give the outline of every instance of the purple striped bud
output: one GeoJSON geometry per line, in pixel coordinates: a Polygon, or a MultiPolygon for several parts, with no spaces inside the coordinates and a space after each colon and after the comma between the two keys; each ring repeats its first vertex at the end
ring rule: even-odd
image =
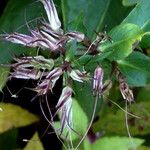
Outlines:
{"type": "Polygon", "coordinates": [[[26,35],[17,33],[12,33],[14,34],[7,35],[5,38],[6,40],[11,42],[14,43],[20,44],[25,46],[29,45],[27,46],[33,47],[37,47],[37,43],[32,44],[28,45],[28,43],[32,43],[31,42],[36,40],[36,38],[26,35]]]}
{"type": "Polygon", "coordinates": [[[40,78],[42,74],[42,72],[41,71],[30,69],[20,68],[18,69],[14,69],[14,70],[13,74],[12,72],[9,78],[13,78],[24,79],[31,79],[36,80],[40,78]]]}
{"type": "Polygon", "coordinates": [[[57,112],[59,113],[61,121],[61,127],[62,125],[61,129],[63,132],[63,130],[66,126],[67,125],[68,125],[68,129],[72,124],[72,109],[71,111],[72,105],[72,94],[73,90],[69,87],[68,86],[64,88],[63,87],[62,93],[60,97],[56,106],[57,112]]]}
{"type": "Polygon", "coordinates": [[[94,74],[93,83],[93,89],[94,93],[99,94],[97,93],[101,94],[103,87],[103,79],[104,73],[102,68],[98,66],[95,70],[94,74]]]}
{"type": "Polygon", "coordinates": [[[40,0],[43,4],[47,14],[50,26],[53,30],[58,31],[60,29],[61,25],[61,23],[58,17],[58,15],[53,1],[51,0],[40,0]]]}

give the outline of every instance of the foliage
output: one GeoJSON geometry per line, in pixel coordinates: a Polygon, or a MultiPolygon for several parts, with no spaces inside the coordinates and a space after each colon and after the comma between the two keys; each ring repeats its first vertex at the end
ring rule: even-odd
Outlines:
{"type": "MultiPolygon", "coordinates": [[[[0,69],[1,73],[0,78],[0,90],[1,92],[7,83],[8,79],[15,78],[38,81],[32,90],[36,92],[39,97],[45,98],[40,104],[41,111],[58,136],[64,140],[64,145],[69,145],[73,148],[79,148],[88,150],[93,149],[116,149],[125,150],[133,147],[132,143],[127,135],[126,127],[129,125],[130,131],[132,136],[136,136],[139,138],[132,138],[134,144],[140,149],[149,148],[150,145],[143,145],[148,143],[145,137],[150,135],[150,121],[149,102],[150,96],[149,92],[150,76],[150,2],[145,0],[135,0],[131,1],[127,0],[78,0],[72,1],[68,0],[54,1],[57,10],[54,19],[54,23],[59,27],[56,31],[51,23],[53,19],[47,16],[50,10],[46,9],[45,0],[39,0],[42,2],[36,2],[33,0],[8,0],[8,3],[0,19],[0,29],[7,33],[1,33],[2,40],[0,42],[0,69]],[[55,108],[54,118],[58,114],[60,121],[56,121],[51,115],[50,121],[47,116],[50,112],[49,107],[45,108],[48,112],[44,113],[42,105],[43,101],[48,105],[45,97],[50,92],[55,95],[61,93],[55,108]],[[62,88],[56,93],[52,92],[55,85],[62,78],[62,88]],[[51,28],[47,31],[43,26],[43,21],[48,20],[51,28]],[[128,110],[124,110],[125,103],[130,102],[137,101],[129,106],[128,110]],[[45,35],[46,39],[32,41],[32,39],[45,35]],[[127,117],[128,125],[124,121],[126,112],[129,111],[127,117]],[[57,19],[57,12],[62,24],[61,28],[57,19]],[[54,45],[47,44],[48,40],[54,40],[54,45]],[[25,34],[23,40],[16,41],[23,36],[17,32],[25,34]],[[92,115],[97,116],[94,121],[92,115]],[[132,95],[133,90],[134,96],[132,95]],[[57,51],[57,53],[52,52],[57,51]]],[[[39,118],[21,107],[8,103],[0,103],[0,141],[5,133],[12,132],[12,127],[16,133],[18,128],[38,122],[39,118]]],[[[36,149],[42,150],[44,149],[36,132],[23,150],[36,149]]],[[[18,137],[15,133],[13,138],[6,134],[10,140],[18,137]]],[[[17,147],[17,144],[12,144],[12,148],[17,147]]],[[[6,149],[4,143],[1,149],[6,149]]]]}

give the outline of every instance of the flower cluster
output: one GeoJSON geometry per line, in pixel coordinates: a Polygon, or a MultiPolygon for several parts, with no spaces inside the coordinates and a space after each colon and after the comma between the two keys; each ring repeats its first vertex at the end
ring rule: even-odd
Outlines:
{"type": "MultiPolygon", "coordinates": [[[[90,80],[89,75],[83,68],[83,70],[75,69],[71,66],[71,62],[68,61],[67,58],[63,58],[59,65],[54,62],[58,60],[42,57],[44,56],[23,56],[25,57],[15,58],[13,59],[17,62],[11,65],[13,71],[8,78],[30,79],[34,80],[38,80],[36,87],[32,90],[36,91],[38,96],[46,95],[49,92],[53,93],[53,88],[60,77],[61,76],[66,73],[68,75],[68,79],[70,78],[73,80],[80,82],[88,81],[90,80]]],[[[39,48],[43,50],[47,50],[51,53],[60,54],[65,57],[66,49],[66,45],[72,41],[81,42],[85,41],[85,36],[83,33],[76,31],[70,31],[65,34],[61,27],[61,23],[58,16],[53,0],[39,0],[43,5],[46,12],[48,18],[48,22],[44,21],[40,21],[40,27],[34,29],[30,29],[30,35],[20,34],[22,33],[16,33],[8,34],[4,36],[5,40],[18,44],[29,47],[35,47],[39,48]]],[[[68,82],[69,86],[64,84],[64,88],[56,106],[56,112],[60,114],[62,129],[67,125],[71,128],[72,120],[71,114],[72,102],[72,89],[70,84],[68,82]]]]}
{"type": "MultiPolygon", "coordinates": [[[[65,34],[61,27],[61,23],[58,16],[53,0],[40,0],[44,7],[48,18],[48,22],[42,21],[40,23],[40,27],[34,29],[30,29],[30,35],[28,35],[17,33],[7,34],[4,38],[8,41],[19,44],[29,47],[36,47],[42,50],[48,50],[50,53],[59,54],[60,59],[54,58],[55,59],[50,58],[46,58],[42,56],[26,56],[18,58],[13,59],[17,62],[11,65],[13,72],[11,73],[9,78],[30,79],[34,80],[38,80],[36,87],[32,90],[36,91],[38,96],[42,96],[47,94],[49,92],[53,93],[53,89],[58,79],[63,76],[65,80],[64,82],[64,87],[61,95],[56,106],[56,115],[58,112],[61,120],[61,127],[62,131],[66,126],[69,129],[73,129],[72,118],[72,94],[73,96],[72,81],[80,82],[80,83],[93,81],[93,90],[91,87],[93,94],[98,96],[102,94],[106,86],[103,82],[104,74],[104,70],[98,65],[93,73],[86,71],[84,67],[78,67],[73,64],[68,58],[66,54],[68,50],[66,45],[74,41],[79,44],[82,44],[86,50],[83,55],[87,55],[86,54],[94,56],[100,53],[98,49],[98,45],[103,42],[111,38],[103,34],[98,34],[95,40],[92,42],[84,35],[86,34],[76,31],[70,31],[65,34]]],[[[129,88],[127,84],[123,75],[117,69],[116,74],[119,81],[121,94],[122,94],[123,98],[131,102],[133,101],[133,93],[129,88]]],[[[93,118],[94,120],[94,113],[93,118]]]]}

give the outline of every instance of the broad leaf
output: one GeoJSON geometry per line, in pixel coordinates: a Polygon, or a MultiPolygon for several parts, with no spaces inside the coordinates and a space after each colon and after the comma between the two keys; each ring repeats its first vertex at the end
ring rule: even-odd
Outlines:
{"type": "Polygon", "coordinates": [[[111,52],[108,57],[111,60],[118,60],[122,59],[126,57],[131,53],[132,53],[132,45],[139,40],[140,40],[143,34],[142,30],[137,26],[133,24],[123,24],[116,27],[110,31],[110,34],[109,34],[113,41],[113,43],[108,43],[103,45],[100,49],[103,53],[107,52],[111,52]]]}
{"type": "Polygon", "coordinates": [[[15,128],[20,127],[26,126],[31,124],[37,122],[38,120],[37,116],[34,115],[30,113],[26,110],[18,106],[8,103],[0,103],[0,109],[1,107],[0,116],[0,133],[2,133],[15,127],[15,128]]]}
{"type": "Polygon", "coordinates": [[[44,148],[41,142],[37,132],[36,132],[30,140],[29,142],[23,150],[44,150],[44,148]]]}
{"type": "Polygon", "coordinates": [[[128,8],[123,7],[121,3],[122,0],[117,1],[115,0],[104,0],[106,1],[100,0],[92,0],[94,1],[88,0],[78,0],[74,1],[66,0],[61,0],[61,4],[63,15],[63,20],[65,28],[67,28],[67,25],[74,21],[78,24],[78,22],[76,19],[82,12],[83,16],[83,25],[86,27],[88,36],[91,37],[94,35],[94,31],[96,31],[98,32],[102,30],[105,25],[108,25],[108,29],[109,29],[115,25],[116,25],[122,21],[123,17],[127,15],[130,9],[128,8]],[[119,18],[118,15],[114,12],[116,12],[117,9],[120,13],[119,18]]]}
{"type": "Polygon", "coordinates": [[[144,25],[142,28],[145,33],[145,34],[142,38],[141,43],[140,41],[140,46],[143,48],[150,48],[150,41],[149,43],[150,39],[150,18],[144,25]]]}
{"type": "Polygon", "coordinates": [[[6,83],[8,78],[9,72],[10,69],[8,68],[0,67],[0,73],[1,71],[0,78],[0,91],[2,91],[2,90],[5,85],[5,83],[6,83]]]}
{"type": "Polygon", "coordinates": [[[126,6],[131,6],[136,4],[141,1],[139,0],[122,0],[123,5],[126,6]]]}
{"type": "Polygon", "coordinates": [[[115,136],[117,137],[105,137],[98,140],[93,144],[92,143],[91,149],[88,150],[101,150],[99,149],[106,150],[111,150],[109,149],[115,150],[119,149],[120,150],[124,150],[136,148],[141,145],[144,141],[143,139],[134,138],[132,139],[133,141],[133,146],[129,138],[127,137],[119,137],[115,136]]]}
{"type": "Polygon", "coordinates": [[[149,5],[147,0],[141,0],[131,12],[124,20],[123,23],[132,23],[137,25],[141,27],[149,20],[150,16],[150,5],[149,5]]]}
{"type": "MultiPolygon", "coordinates": [[[[36,2],[33,0],[28,0],[22,1],[14,0],[10,0],[8,3],[6,8],[1,18],[0,19],[0,29],[1,33],[4,32],[8,33],[15,32],[26,33],[28,32],[27,25],[28,23],[25,22],[30,22],[29,25],[31,27],[37,19],[37,17],[41,17],[41,10],[45,10],[40,7],[42,6],[39,1],[38,3],[40,4],[35,3],[36,2]],[[11,24],[10,22],[11,19],[11,24]],[[31,2],[35,2],[33,3],[31,2]]],[[[0,56],[4,56],[2,57],[0,57],[0,63],[6,63],[11,60],[12,60],[13,55],[17,55],[25,53],[25,52],[29,53],[34,49],[29,49],[25,47],[7,42],[1,42],[0,45],[0,56]]]]}
{"type": "MultiPolygon", "coordinates": [[[[150,133],[150,111],[149,106],[150,108],[150,102],[140,102],[142,103],[132,104],[129,110],[128,111],[140,118],[136,118],[130,115],[128,115],[128,123],[131,135],[145,135],[150,133]]],[[[125,112],[121,111],[123,110],[118,110],[118,111],[113,113],[114,108],[113,106],[111,110],[109,106],[109,112],[103,116],[101,116],[101,119],[97,122],[95,123],[93,127],[95,132],[103,131],[107,135],[127,135],[127,132],[125,120],[125,112]]]]}
{"type": "Polygon", "coordinates": [[[124,74],[127,79],[128,83],[132,86],[144,86],[148,84],[149,82],[150,84],[150,58],[143,54],[139,52],[133,52],[130,56],[123,60],[118,61],[119,65],[120,68],[122,73],[124,74]]]}
{"type": "Polygon", "coordinates": [[[148,86],[141,88],[139,92],[138,93],[137,98],[136,96],[136,101],[140,102],[139,101],[141,102],[148,101],[150,100],[150,85],[146,85],[148,86]]]}

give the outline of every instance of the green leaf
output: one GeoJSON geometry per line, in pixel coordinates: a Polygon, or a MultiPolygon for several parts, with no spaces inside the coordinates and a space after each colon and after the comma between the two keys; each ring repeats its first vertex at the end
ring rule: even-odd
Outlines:
{"type": "Polygon", "coordinates": [[[150,48],[150,41],[149,43],[150,39],[150,18],[144,25],[142,28],[145,33],[143,37],[142,38],[141,43],[140,41],[140,46],[143,48],[150,48]]]}
{"type": "Polygon", "coordinates": [[[150,48],[150,33],[145,35],[142,37],[142,39],[140,43],[140,47],[143,49],[145,49],[150,48]]]}
{"type": "Polygon", "coordinates": [[[150,58],[147,56],[139,52],[133,52],[130,56],[123,60],[118,61],[119,67],[120,68],[122,73],[124,74],[127,79],[127,82],[130,84],[128,85],[135,86],[144,86],[148,84],[149,82],[150,84],[150,58]]]}
{"type": "Polygon", "coordinates": [[[136,101],[140,102],[139,101],[141,102],[148,101],[149,101],[150,97],[150,91],[149,93],[150,89],[150,85],[147,85],[147,86],[140,89],[136,98],[136,101]]]}
{"type": "Polygon", "coordinates": [[[123,23],[132,23],[137,25],[141,27],[149,20],[150,16],[150,5],[149,1],[145,0],[141,0],[136,6],[124,20],[123,23]]]}
{"type": "Polygon", "coordinates": [[[123,5],[126,6],[131,6],[136,4],[141,1],[139,0],[122,0],[123,5]]]}
{"type": "Polygon", "coordinates": [[[108,0],[102,1],[104,0],[96,0],[90,1],[92,0],[77,0],[73,1],[67,0],[61,0],[61,4],[63,15],[63,20],[65,28],[72,22],[79,24],[77,23],[80,22],[75,19],[81,14],[83,14],[84,17],[82,21],[87,30],[87,34],[90,38],[91,37],[94,35],[94,31],[96,31],[98,32],[102,30],[105,25],[108,25],[109,30],[111,28],[115,25],[119,24],[129,11],[131,9],[123,7],[121,3],[122,0],[117,1],[115,0],[108,0]],[[117,9],[120,13],[119,17],[116,12],[117,9]],[[75,22],[73,21],[76,20],[75,22]]]}
{"type": "Polygon", "coordinates": [[[2,91],[2,90],[5,85],[7,81],[10,69],[8,68],[0,67],[0,73],[1,71],[0,78],[0,91],[2,91]]]}
{"type": "MultiPolygon", "coordinates": [[[[89,121],[91,120],[92,112],[93,114],[93,109],[95,101],[95,97],[93,95],[92,88],[92,84],[90,83],[84,83],[86,84],[78,83],[74,82],[73,84],[73,88],[75,95],[74,94],[75,100],[76,98],[78,102],[82,109],[85,113],[88,118],[88,122],[89,121]]],[[[97,113],[100,109],[102,104],[102,99],[100,98],[97,105],[97,113]]]]}
{"type": "MultiPolygon", "coordinates": [[[[26,21],[28,22],[31,21],[29,24],[30,27],[32,21],[32,25],[37,23],[34,23],[36,18],[41,16],[42,12],[41,10],[45,10],[41,8],[42,6],[41,4],[33,3],[31,3],[36,1],[32,0],[27,0],[23,1],[13,0],[9,0],[5,10],[1,18],[0,19],[0,29],[1,31],[5,31],[6,33],[17,32],[24,33],[28,33],[28,31],[26,21]],[[10,22],[11,19],[11,24],[10,22]]],[[[0,63],[5,63],[11,60],[12,60],[12,54],[18,55],[26,52],[36,50],[34,49],[28,48],[15,44],[14,44],[7,42],[1,42],[0,45],[0,56],[4,56],[2,57],[0,57],[0,63]]]]}
{"type": "Polygon", "coordinates": [[[145,146],[144,145],[140,146],[137,150],[150,150],[150,147],[149,146],[145,146]]]}
{"type": "Polygon", "coordinates": [[[77,41],[71,41],[71,42],[67,44],[67,48],[66,55],[65,57],[67,58],[65,59],[71,62],[75,61],[74,60],[75,54],[76,54],[77,46],[77,41]]]}
{"type": "Polygon", "coordinates": [[[85,133],[88,125],[88,119],[85,113],[79,104],[79,102],[75,99],[73,99],[72,110],[73,123],[73,127],[78,133],[83,134],[85,133]]]}
{"type": "MultiPolygon", "coordinates": [[[[111,108],[109,106],[109,112],[103,116],[100,117],[102,118],[93,125],[94,132],[98,132],[101,131],[105,132],[105,135],[120,135],[124,136],[127,135],[127,132],[125,120],[125,112],[122,112],[124,111],[118,109],[116,112],[113,112],[115,106],[111,108]]],[[[150,111],[149,106],[150,108],[150,102],[146,101],[145,102],[141,102],[136,104],[132,104],[128,110],[128,112],[133,112],[131,113],[141,118],[136,118],[130,115],[128,115],[128,125],[132,136],[137,135],[143,135],[150,134],[150,111]]]]}
{"type": "Polygon", "coordinates": [[[109,149],[115,150],[120,149],[118,150],[123,150],[132,149],[134,145],[136,147],[137,147],[141,145],[144,141],[143,139],[134,138],[132,139],[134,144],[133,146],[129,138],[127,137],[119,137],[115,136],[117,137],[105,137],[98,140],[93,144],[92,143],[92,147],[91,150],[101,150],[99,149],[106,150],[111,150],[109,149]]]}
{"type": "Polygon", "coordinates": [[[0,109],[1,107],[0,116],[0,133],[2,133],[6,131],[15,127],[15,128],[20,127],[26,126],[31,124],[37,122],[38,120],[37,116],[34,115],[30,113],[26,110],[18,106],[8,103],[0,103],[0,109]]]}
{"type": "Polygon", "coordinates": [[[87,32],[85,27],[83,23],[84,18],[83,13],[82,11],[77,17],[78,18],[74,18],[76,19],[72,21],[68,24],[68,31],[75,31],[73,30],[85,33],[87,32]]]}
{"type": "Polygon", "coordinates": [[[110,31],[110,34],[109,34],[113,41],[113,43],[108,43],[104,44],[99,48],[103,51],[101,52],[111,52],[109,56],[107,57],[111,60],[118,60],[122,59],[126,57],[131,53],[132,53],[132,46],[136,41],[140,40],[143,34],[142,30],[137,26],[133,24],[121,24],[110,31]]]}
{"type": "Polygon", "coordinates": [[[23,150],[44,150],[44,148],[41,142],[37,132],[36,132],[30,140],[29,142],[23,150]]]}

